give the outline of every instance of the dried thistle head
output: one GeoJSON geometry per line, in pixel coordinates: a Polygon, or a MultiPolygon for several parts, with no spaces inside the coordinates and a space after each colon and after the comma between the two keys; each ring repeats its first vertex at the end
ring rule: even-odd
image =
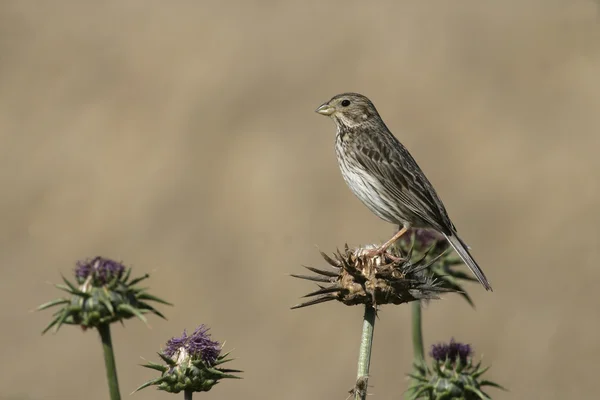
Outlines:
{"type": "Polygon", "coordinates": [[[305,268],[317,274],[312,276],[292,274],[293,277],[318,282],[319,289],[306,295],[310,300],[292,307],[294,309],[334,300],[339,301],[346,305],[353,305],[362,304],[376,306],[387,304],[401,304],[416,300],[437,299],[440,293],[452,291],[452,289],[442,287],[432,277],[428,270],[431,265],[436,262],[438,258],[428,259],[424,256],[414,260],[410,260],[410,254],[404,259],[399,257],[393,250],[389,250],[380,255],[373,256],[369,252],[374,246],[351,249],[346,244],[344,252],[338,251],[331,257],[321,251],[321,255],[334,270],[323,270],[310,267],[305,268]]]}

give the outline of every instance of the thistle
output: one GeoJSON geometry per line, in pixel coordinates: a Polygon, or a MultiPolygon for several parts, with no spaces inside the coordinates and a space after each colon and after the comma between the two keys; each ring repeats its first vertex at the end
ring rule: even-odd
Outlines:
{"type": "Polygon", "coordinates": [[[409,398],[414,399],[421,399],[476,400],[491,399],[482,389],[487,386],[503,389],[500,385],[490,381],[481,379],[482,375],[490,368],[481,368],[481,362],[473,365],[473,351],[470,345],[457,342],[453,339],[448,343],[443,343],[432,346],[430,354],[432,361],[431,368],[423,363],[415,363],[415,373],[409,375],[417,382],[413,387],[413,392],[409,398]]]}
{"type": "Polygon", "coordinates": [[[388,250],[381,255],[373,256],[367,254],[372,247],[349,249],[346,244],[344,252],[338,251],[331,257],[321,251],[321,255],[334,270],[325,270],[309,267],[304,267],[318,275],[302,275],[292,274],[293,277],[318,282],[319,289],[304,296],[313,299],[291,307],[295,309],[330,301],[336,300],[346,305],[353,305],[362,304],[374,307],[386,304],[400,304],[423,299],[438,299],[440,293],[452,291],[454,289],[443,287],[431,274],[428,270],[440,257],[428,258],[428,253],[421,255],[415,259],[411,259],[411,253],[404,259],[388,250]]]}
{"type": "Polygon", "coordinates": [[[166,344],[165,349],[158,353],[159,356],[165,364],[159,364],[151,362],[142,365],[143,367],[156,370],[161,372],[161,376],[145,383],[136,389],[134,393],[149,386],[157,386],[157,389],[172,393],[185,392],[187,398],[191,398],[191,393],[208,391],[223,379],[242,379],[233,373],[243,372],[238,370],[220,368],[219,366],[233,359],[228,358],[229,353],[221,354],[222,346],[219,342],[212,340],[205,325],[200,325],[189,337],[184,329],[183,336],[170,339],[166,344]]]}
{"type": "Polygon", "coordinates": [[[171,304],[147,292],[147,288],[141,288],[136,285],[148,278],[148,274],[130,280],[131,268],[127,268],[121,263],[102,257],[97,257],[91,260],[77,262],[74,272],[76,285],[63,276],[64,285],[58,283],[54,286],[71,296],[53,300],[38,307],[37,311],[57,306],[63,306],[53,314],[53,318],[49,325],[43,330],[42,335],[54,327],[55,332],[63,325],[78,325],[85,329],[93,328],[136,317],[147,324],[147,320],[144,314],[151,313],[165,319],[164,315],[149,304],[149,300],[167,305],[171,304]]]}
{"type": "Polygon", "coordinates": [[[147,323],[144,314],[151,313],[165,319],[164,315],[151,306],[147,301],[152,301],[168,305],[169,303],[148,293],[146,288],[137,287],[138,283],[148,278],[148,274],[130,280],[131,268],[127,269],[121,263],[102,257],[97,257],[91,260],[77,262],[74,272],[76,284],[63,277],[64,284],[55,284],[58,288],[71,296],[53,300],[38,307],[38,311],[57,306],[63,306],[53,314],[53,318],[49,325],[43,330],[42,335],[54,327],[55,333],[63,325],[80,325],[82,329],[97,328],[102,342],[110,396],[111,400],[120,400],[120,394],[114,353],[110,329],[110,324],[117,321],[122,323],[126,319],[136,317],[147,323]]]}
{"type": "MultiPolygon", "coordinates": [[[[449,252],[449,243],[443,235],[431,229],[412,228],[395,243],[398,252],[409,254],[413,254],[418,257],[423,257],[427,260],[436,260],[431,264],[430,272],[440,286],[456,292],[474,308],[474,304],[463,286],[463,282],[476,281],[470,274],[458,267],[464,263],[455,252],[449,252]]],[[[425,352],[423,343],[422,320],[422,305],[415,301],[412,305],[412,324],[411,322],[414,365],[425,363],[425,352]]],[[[413,380],[405,398],[409,399],[415,391],[415,387],[419,382],[413,380]]],[[[414,375],[418,374],[419,370],[415,366],[414,375]]]]}
{"type": "Polygon", "coordinates": [[[412,228],[397,241],[395,245],[400,253],[423,257],[427,260],[436,259],[431,265],[430,271],[434,279],[438,282],[440,286],[449,289],[458,293],[474,308],[472,300],[468,294],[464,289],[463,282],[477,281],[472,275],[457,267],[464,264],[455,252],[450,252],[449,245],[445,237],[437,232],[430,229],[412,228]]]}
{"type": "Polygon", "coordinates": [[[405,259],[392,250],[388,250],[379,255],[372,256],[370,250],[376,247],[374,245],[350,250],[347,244],[343,253],[338,251],[331,257],[322,252],[320,253],[333,270],[325,270],[309,267],[305,267],[318,275],[291,275],[297,278],[317,282],[319,289],[304,296],[313,298],[291,308],[295,309],[335,300],[347,305],[364,305],[363,327],[359,351],[357,378],[350,392],[356,399],[366,399],[374,328],[377,308],[384,304],[401,304],[421,300],[437,299],[440,293],[451,292],[452,288],[443,288],[432,276],[429,269],[438,259],[438,257],[428,258],[428,252],[414,259],[410,251],[405,259]]]}

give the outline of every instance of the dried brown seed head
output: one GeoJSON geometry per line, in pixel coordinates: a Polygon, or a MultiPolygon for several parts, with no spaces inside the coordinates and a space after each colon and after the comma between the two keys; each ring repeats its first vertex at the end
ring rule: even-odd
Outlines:
{"type": "Polygon", "coordinates": [[[300,308],[324,302],[336,300],[348,305],[365,304],[375,306],[386,304],[400,304],[423,299],[434,299],[438,298],[439,293],[451,291],[438,285],[431,277],[428,269],[438,258],[430,259],[426,261],[426,257],[415,260],[401,258],[391,250],[379,255],[371,255],[372,246],[350,249],[346,244],[344,252],[338,251],[331,256],[321,252],[322,256],[334,270],[323,270],[310,267],[305,267],[318,275],[291,275],[298,278],[318,282],[319,289],[304,296],[312,299],[291,308],[300,308]]]}

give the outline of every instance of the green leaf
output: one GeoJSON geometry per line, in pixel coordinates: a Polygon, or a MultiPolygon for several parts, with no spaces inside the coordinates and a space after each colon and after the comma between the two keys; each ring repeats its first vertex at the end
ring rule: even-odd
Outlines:
{"type": "Polygon", "coordinates": [[[216,366],[221,365],[223,364],[231,361],[235,359],[231,358],[225,358],[223,359],[219,359],[215,361],[212,365],[212,366],[216,366]]]}
{"type": "Polygon", "coordinates": [[[488,380],[484,380],[480,382],[480,386],[487,386],[497,388],[501,390],[508,391],[507,389],[500,385],[494,382],[488,380]]]}
{"type": "Polygon", "coordinates": [[[81,312],[82,308],[81,306],[77,305],[71,305],[67,307],[70,314],[75,314],[81,312]]]}
{"type": "Polygon", "coordinates": [[[174,305],[162,299],[147,293],[142,293],[137,296],[136,296],[138,300],[148,300],[157,302],[165,305],[172,306],[174,305]]]}
{"type": "MultiPolygon", "coordinates": [[[[243,379],[242,377],[235,375],[228,374],[224,374],[219,377],[222,379],[243,379]]],[[[217,381],[216,383],[218,383],[217,381]]]]}
{"type": "Polygon", "coordinates": [[[60,318],[60,316],[56,316],[50,323],[42,332],[41,334],[43,335],[48,331],[57,323],[60,318]]]}
{"type": "Polygon", "coordinates": [[[476,372],[475,372],[472,374],[473,378],[477,379],[478,378],[486,372],[488,371],[491,366],[481,369],[479,369],[481,362],[477,364],[476,372]]]}
{"type": "Polygon", "coordinates": [[[76,292],[80,290],[75,286],[61,274],[61,277],[64,283],[74,292],[76,292]]]}
{"type": "Polygon", "coordinates": [[[118,275],[114,275],[111,280],[106,283],[105,288],[105,289],[114,290],[120,281],[119,277],[118,275]]]}
{"type": "Polygon", "coordinates": [[[421,382],[428,382],[429,380],[421,376],[413,374],[407,374],[408,377],[412,378],[421,382]]]}
{"type": "Polygon", "coordinates": [[[476,308],[475,307],[474,303],[469,295],[466,291],[462,290],[457,290],[457,292],[472,308],[476,308]]]}
{"type": "Polygon", "coordinates": [[[143,367],[163,372],[167,371],[169,368],[163,365],[158,364],[151,362],[146,363],[148,364],[139,364],[143,367]]]}
{"type": "MultiPolygon", "coordinates": [[[[229,378],[234,379],[242,379],[241,377],[223,372],[226,370],[221,370],[212,368],[208,368],[205,370],[219,377],[219,379],[229,378]]],[[[243,372],[241,371],[231,370],[237,372],[243,372]]]]}
{"type": "Polygon", "coordinates": [[[229,351],[223,354],[219,355],[218,360],[224,359],[228,357],[231,352],[232,351],[229,351]]]}
{"type": "Polygon", "coordinates": [[[425,362],[423,361],[416,361],[414,362],[413,363],[413,368],[417,370],[420,374],[424,376],[428,374],[429,374],[429,370],[425,362]]]}
{"type": "Polygon", "coordinates": [[[65,309],[69,309],[71,307],[67,306],[66,307],[60,308],[55,311],[52,315],[54,317],[55,317],[62,313],[65,309]]]}
{"type": "Polygon", "coordinates": [[[131,394],[133,394],[147,387],[154,385],[160,384],[163,380],[163,378],[161,377],[147,382],[143,384],[133,391],[131,394]]]}
{"type": "Polygon", "coordinates": [[[482,400],[490,400],[492,399],[480,390],[474,387],[469,385],[465,385],[465,389],[470,392],[475,394],[482,400]]]}
{"type": "Polygon", "coordinates": [[[114,315],[115,314],[113,305],[112,305],[111,301],[107,299],[104,297],[99,297],[98,299],[107,309],[110,313],[112,315],[114,315]]]}
{"type": "Polygon", "coordinates": [[[129,280],[132,270],[132,268],[127,268],[121,280],[124,284],[127,284],[128,279],[129,280]]]}
{"type": "Polygon", "coordinates": [[[483,393],[486,397],[487,395],[487,398],[491,399],[491,395],[490,397],[489,394],[488,394],[482,390],[481,393],[483,393]]]}
{"type": "Polygon", "coordinates": [[[151,306],[143,302],[140,302],[138,305],[140,309],[144,312],[149,312],[154,314],[165,320],[167,320],[167,319],[162,313],[155,309],[151,306]]]}
{"type": "Polygon", "coordinates": [[[60,284],[54,284],[55,287],[59,289],[69,293],[70,294],[75,294],[68,286],[60,284]]]}
{"type": "Polygon", "coordinates": [[[133,286],[142,281],[150,277],[149,273],[144,275],[137,278],[135,278],[130,282],[126,285],[129,287],[133,286]]]}
{"type": "Polygon", "coordinates": [[[59,317],[56,323],[56,325],[54,331],[56,333],[64,322],[70,314],[66,309],[65,312],[61,315],[59,317]]]}
{"type": "Polygon", "coordinates": [[[117,308],[118,311],[123,311],[131,314],[135,316],[147,325],[148,325],[147,319],[144,316],[138,309],[130,305],[126,304],[119,304],[117,308]]]}
{"type": "Polygon", "coordinates": [[[170,366],[172,367],[176,366],[176,361],[167,356],[162,353],[159,352],[157,353],[162,360],[170,366]]]}
{"type": "Polygon", "coordinates": [[[71,294],[72,295],[77,295],[82,297],[87,298],[91,296],[89,293],[83,292],[77,289],[73,290],[68,286],[60,284],[55,284],[54,286],[59,289],[67,292],[71,294]]]}
{"type": "Polygon", "coordinates": [[[56,299],[38,306],[34,311],[40,311],[58,305],[67,303],[71,303],[69,299],[59,298],[61,299],[56,299]]]}
{"type": "Polygon", "coordinates": [[[232,369],[217,369],[220,371],[224,373],[243,373],[243,371],[242,370],[232,369]]]}
{"type": "Polygon", "coordinates": [[[471,307],[476,308],[471,298],[461,285],[458,284],[455,280],[450,278],[446,275],[441,277],[441,286],[444,288],[449,289],[457,293],[464,298],[471,307]]]}
{"type": "Polygon", "coordinates": [[[430,388],[426,386],[425,387],[421,387],[419,390],[414,393],[412,399],[418,399],[425,394],[430,392],[430,388]]]}

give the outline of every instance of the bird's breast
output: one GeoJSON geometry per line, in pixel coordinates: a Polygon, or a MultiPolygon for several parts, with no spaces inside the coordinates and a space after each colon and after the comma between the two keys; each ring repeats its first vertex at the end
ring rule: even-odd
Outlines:
{"type": "Polygon", "coordinates": [[[404,224],[403,219],[398,219],[398,213],[390,202],[391,199],[385,196],[385,191],[377,177],[365,170],[358,161],[352,149],[345,147],[343,142],[337,141],[336,150],[338,164],[344,180],[355,196],[375,214],[384,220],[396,224],[404,224]]]}

